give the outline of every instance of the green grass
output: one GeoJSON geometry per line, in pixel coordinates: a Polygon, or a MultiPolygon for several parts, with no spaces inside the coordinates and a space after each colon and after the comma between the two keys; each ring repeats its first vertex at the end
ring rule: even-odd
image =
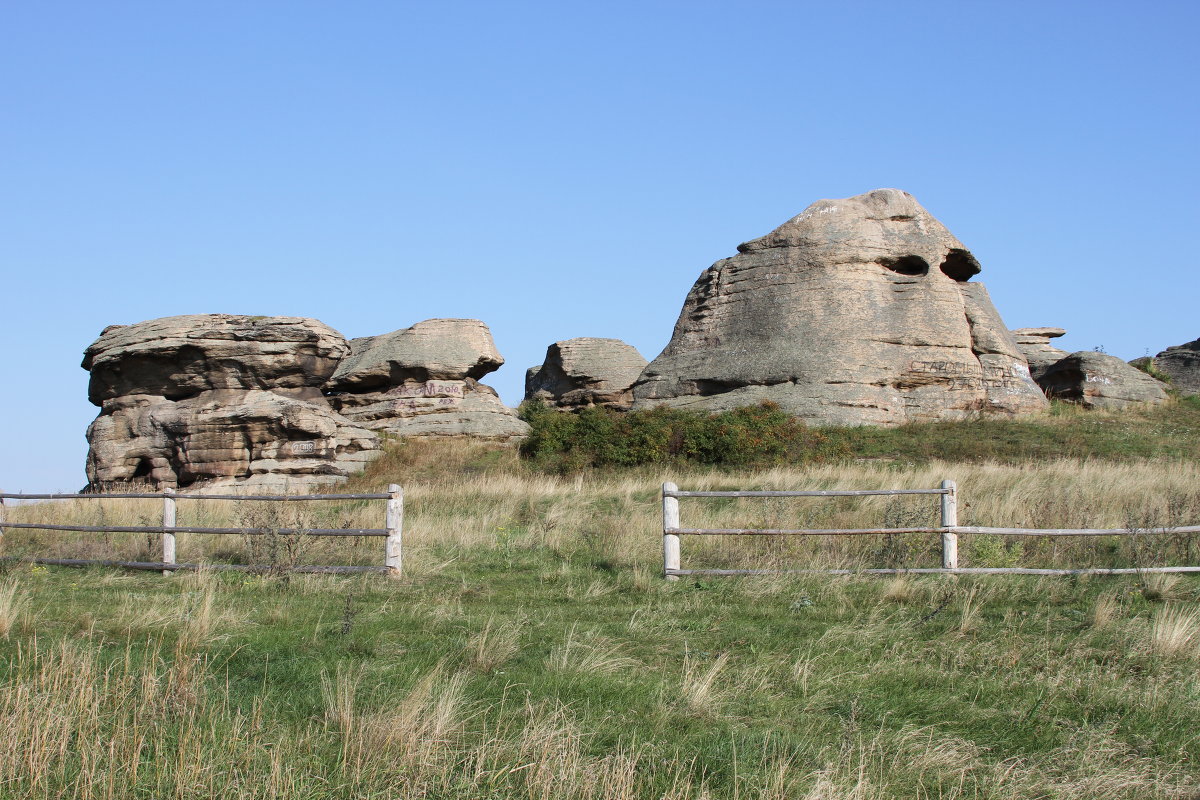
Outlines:
{"type": "Polygon", "coordinates": [[[959,462],[987,461],[1013,463],[1064,458],[1118,460],[1200,458],[1200,397],[1176,398],[1166,405],[1111,413],[1086,412],[1070,404],[1056,402],[1048,415],[1017,419],[983,418],[951,422],[912,424],[889,428],[865,426],[808,428],[770,404],[712,415],[664,408],[625,413],[592,407],[578,414],[563,414],[536,404],[526,404],[521,413],[534,429],[521,451],[538,469],[568,473],[592,467],[624,467],[648,464],[685,463],[741,468],[788,464],[830,463],[875,458],[922,464],[934,459],[959,462]]]}
{"type": "Polygon", "coordinates": [[[1196,647],[1156,651],[1153,624],[1166,608],[1187,607],[1200,599],[1200,583],[1186,579],[1143,592],[1137,580],[944,579],[888,581],[826,578],[665,582],[636,570],[613,570],[601,555],[583,550],[568,560],[539,548],[469,554],[448,548],[445,568],[416,580],[216,576],[188,578],[18,567],[3,576],[24,596],[25,608],[0,646],[3,719],[11,733],[0,764],[0,794],[7,797],[142,796],[515,798],[520,797],[1177,797],[1177,788],[1200,783],[1200,699],[1195,690],[1196,647]],[[445,738],[431,743],[404,738],[425,723],[388,720],[388,710],[409,706],[421,680],[443,688],[453,678],[462,695],[445,738]],[[93,684],[95,707],[67,709],[68,746],[58,753],[38,686],[74,670],[93,684]],[[379,729],[392,725],[398,740],[384,747],[379,729]],[[272,775],[272,757],[286,762],[287,779],[272,775]],[[130,704],[149,682],[145,703],[130,704]],[[1091,619],[1101,598],[1109,610],[1091,619]]]}

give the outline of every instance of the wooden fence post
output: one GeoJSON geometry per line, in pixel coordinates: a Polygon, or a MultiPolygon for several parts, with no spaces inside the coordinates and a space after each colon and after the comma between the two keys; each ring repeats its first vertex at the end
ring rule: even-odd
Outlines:
{"type": "MultiPolygon", "coordinates": [[[[174,497],[175,492],[174,488],[164,488],[163,493],[163,503],[162,524],[163,528],[176,528],[176,501],[174,497]]],[[[162,558],[163,564],[176,564],[176,540],[173,532],[168,532],[164,530],[161,535],[162,558]]],[[[162,574],[169,577],[174,571],[170,569],[164,569],[162,574]]]]}
{"type": "MultiPolygon", "coordinates": [[[[3,545],[4,533],[4,529],[3,524],[5,520],[5,501],[3,497],[0,497],[0,545],[3,545]]],[[[1,488],[0,492],[2,492],[1,488]]]]}
{"type": "Polygon", "coordinates": [[[386,525],[387,531],[385,564],[389,577],[400,577],[402,573],[402,537],[403,515],[403,491],[401,486],[396,484],[390,484],[387,489],[389,496],[386,509],[386,525]]]}
{"type": "Polygon", "coordinates": [[[662,503],[663,515],[663,541],[664,575],[667,580],[678,580],[678,576],[671,571],[680,569],[680,541],[678,535],[667,532],[680,528],[679,505],[678,499],[667,494],[678,490],[678,486],[671,482],[665,482],[662,487],[663,495],[662,503]]]}
{"type": "MultiPolygon", "coordinates": [[[[957,508],[957,490],[955,482],[947,479],[942,481],[941,488],[949,491],[941,496],[941,526],[946,529],[952,529],[958,527],[957,508]]],[[[957,534],[951,530],[946,530],[942,534],[942,567],[949,570],[958,568],[958,547],[957,534]]]]}

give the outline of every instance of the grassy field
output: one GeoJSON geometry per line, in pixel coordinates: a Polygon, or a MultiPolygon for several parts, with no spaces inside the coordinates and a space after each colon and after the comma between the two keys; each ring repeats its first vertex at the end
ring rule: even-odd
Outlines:
{"type": "MultiPolygon", "coordinates": [[[[400,445],[350,488],[374,491],[395,480],[406,489],[405,578],[208,573],[170,576],[8,564],[0,578],[0,723],[0,797],[25,798],[740,798],[1200,798],[1200,580],[1186,575],[1113,578],[795,577],[662,581],[658,489],[665,479],[689,488],[928,488],[949,477],[960,486],[962,524],[1044,527],[1140,527],[1146,536],[1049,543],[963,536],[963,565],[1088,566],[1197,563],[1192,537],[1154,534],[1153,529],[1200,519],[1200,467],[1188,456],[936,460],[902,455],[735,472],[675,463],[568,474],[538,471],[508,450],[456,443],[400,445]]],[[[684,541],[683,565],[916,566],[937,562],[936,536],[793,542],[684,541]]],[[[855,526],[936,520],[935,501],[926,499],[682,501],[685,525],[855,526]]],[[[382,563],[382,542],[180,536],[179,558],[290,563],[382,563]]],[[[382,503],[289,504],[285,509],[180,501],[179,525],[380,526],[382,503]]],[[[154,540],[9,531],[5,553],[141,557],[156,555],[154,540]]],[[[122,500],[10,508],[8,518],[154,523],[158,502],[122,500]]],[[[1113,430],[1139,422],[1114,415],[1113,430]]]]}

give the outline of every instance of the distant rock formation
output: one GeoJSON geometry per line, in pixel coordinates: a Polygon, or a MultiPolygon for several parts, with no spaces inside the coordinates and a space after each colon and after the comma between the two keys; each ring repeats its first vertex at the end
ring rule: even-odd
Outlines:
{"type": "Polygon", "coordinates": [[[298,491],[345,480],[381,454],[377,429],[403,436],[462,435],[507,441],[525,434],[529,427],[476,379],[502,365],[486,325],[476,320],[429,320],[395,333],[347,342],[338,332],[314,319],[212,314],[180,316],[109,328],[86,350],[82,366],[90,372],[89,399],[102,410],[88,430],[89,449],[87,473],[91,486],[149,484],[158,487],[243,487],[267,491],[298,491]]]}
{"type": "Polygon", "coordinates": [[[476,319],[431,319],[391,333],[351,340],[350,351],[326,385],[332,406],[344,416],[365,427],[402,436],[469,436],[482,439],[507,441],[528,435],[529,426],[517,417],[515,410],[505,406],[493,389],[477,381],[505,363],[497,351],[487,325],[476,319]]]}
{"type": "Polygon", "coordinates": [[[551,407],[572,410],[596,405],[625,410],[633,404],[632,386],[648,363],[646,359],[632,346],[618,339],[581,337],[554,343],[548,347],[544,363],[527,371],[525,385],[525,400],[542,400],[551,407]]]}
{"type": "Polygon", "coordinates": [[[316,320],[292,317],[254,317],[214,314],[170,317],[126,326],[110,326],[86,351],[82,366],[90,372],[89,399],[102,410],[88,430],[87,476],[92,487],[125,483],[147,483],[162,487],[237,485],[271,491],[300,490],[316,485],[341,482],[379,455],[378,436],[331,411],[320,390],[349,348],[342,335],[316,320]]]}
{"type": "Polygon", "coordinates": [[[841,200],[821,200],[768,235],[740,245],[738,255],[717,262],[700,276],[687,298],[668,346],[644,371],[633,388],[635,409],[661,404],[715,411],[772,400],[790,414],[818,424],[893,424],[961,418],[976,414],[1017,415],[1046,409],[1048,402],[1030,376],[1026,361],[980,283],[967,282],[981,270],[974,256],[910,195],[892,188],[841,200]]]}
{"type": "Polygon", "coordinates": [[[1185,395],[1200,395],[1200,338],[1187,343],[1169,347],[1151,359],[1135,359],[1133,363],[1147,360],[1153,368],[1169,377],[1172,387],[1185,395]]]}
{"type": "Polygon", "coordinates": [[[1048,396],[1078,403],[1087,408],[1115,410],[1138,404],[1158,404],[1168,399],[1165,385],[1117,357],[1099,352],[1081,351],[1067,355],[1046,369],[1038,381],[1048,396]]]}
{"type": "Polygon", "coordinates": [[[1036,382],[1049,367],[1069,354],[1067,351],[1054,347],[1049,343],[1050,339],[1064,336],[1067,330],[1056,327],[1040,327],[1015,329],[1011,331],[1018,347],[1026,359],[1033,378],[1036,382]]]}

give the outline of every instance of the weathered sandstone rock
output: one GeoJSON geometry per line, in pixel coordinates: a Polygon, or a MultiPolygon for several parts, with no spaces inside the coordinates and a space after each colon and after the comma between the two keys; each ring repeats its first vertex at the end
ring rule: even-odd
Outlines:
{"type": "Polygon", "coordinates": [[[662,404],[717,411],[770,400],[798,417],[820,424],[884,424],[962,418],[976,413],[1013,415],[1043,410],[1048,402],[1030,376],[1026,362],[981,284],[968,282],[981,268],[971,253],[907,193],[888,188],[844,200],[821,200],[768,235],[740,245],[738,255],[717,262],[700,276],[687,298],[668,347],[644,371],[634,387],[635,408],[662,404]]]}
{"type": "Polygon", "coordinates": [[[1081,351],[1068,355],[1046,369],[1039,381],[1047,396],[1079,403],[1088,408],[1119,409],[1138,404],[1156,404],[1167,400],[1165,385],[1115,356],[1091,351],[1081,351]]]}
{"type": "Polygon", "coordinates": [[[1186,395],[1200,394],[1200,339],[1180,345],[1169,347],[1153,358],[1152,363],[1155,369],[1169,376],[1173,388],[1186,395]]]}
{"type": "Polygon", "coordinates": [[[267,389],[293,397],[320,398],[320,389],[350,349],[342,334],[316,320],[294,317],[260,317],[218,314],[167,317],[125,326],[109,326],[85,352],[82,367],[90,371],[89,400],[98,406],[105,400],[130,394],[154,394],[178,400],[212,389],[267,389]]]}
{"type": "Polygon", "coordinates": [[[1065,336],[1065,329],[1054,327],[1042,327],[1038,328],[1024,328],[1011,331],[1018,347],[1027,361],[1032,378],[1037,381],[1047,368],[1068,355],[1067,351],[1054,347],[1049,343],[1050,339],[1065,336]]]}
{"type": "Polygon", "coordinates": [[[618,339],[582,337],[553,343],[548,347],[544,363],[527,371],[525,399],[542,401],[553,407],[573,409],[596,405],[622,409],[629,408],[633,401],[632,386],[647,364],[646,359],[632,346],[618,339]]]}
{"type": "Polygon", "coordinates": [[[238,486],[281,491],[303,490],[320,485],[342,482],[380,453],[378,436],[342,417],[331,410],[320,389],[349,348],[339,333],[314,320],[289,317],[253,317],[230,315],[187,315],[107,328],[86,351],[83,366],[91,371],[89,398],[102,409],[89,429],[88,479],[93,486],[137,482],[163,487],[212,488],[238,486]]]}
{"type": "Polygon", "coordinates": [[[486,325],[479,320],[433,319],[388,334],[351,340],[351,353],[344,359],[326,386],[331,406],[349,419],[368,428],[402,436],[467,436],[504,442],[527,435],[530,427],[517,417],[515,410],[505,406],[493,389],[477,382],[479,378],[504,364],[486,325]]]}

